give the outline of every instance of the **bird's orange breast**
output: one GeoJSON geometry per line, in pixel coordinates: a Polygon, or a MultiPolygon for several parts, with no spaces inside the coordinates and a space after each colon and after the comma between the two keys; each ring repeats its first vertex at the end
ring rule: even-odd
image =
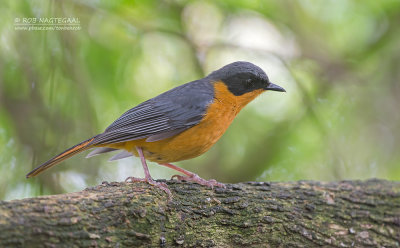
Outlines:
{"type": "Polygon", "coordinates": [[[138,156],[136,149],[137,146],[142,147],[146,159],[152,161],[160,163],[169,163],[188,159],[196,157],[202,154],[211,148],[225,132],[241,109],[265,90],[261,89],[246,93],[240,96],[236,96],[231,93],[223,82],[215,82],[214,87],[215,93],[213,103],[209,105],[203,119],[196,125],[175,136],[155,142],[146,142],[146,139],[142,139],[119,143],[105,145],[108,147],[127,150],[138,156]]]}

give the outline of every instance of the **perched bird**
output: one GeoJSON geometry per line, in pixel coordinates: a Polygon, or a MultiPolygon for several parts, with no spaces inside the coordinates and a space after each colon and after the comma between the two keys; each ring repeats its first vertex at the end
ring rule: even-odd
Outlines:
{"type": "Polygon", "coordinates": [[[91,148],[97,148],[87,155],[88,157],[116,150],[124,150],[109,160],[115,160],[134,155],[140,157],[145,174],[145,179],[130,177],[126,179],[134,182],[141,181],[146,182],[163,190],[170,195],[171,194],[166,184],[154,181],[150,175],[147,165],[146,160],[152,161],[183,173],[185,176],[174,176],[180,180],[191,181],[211,187],[215,186],[224,187],[224,185],[214,180],[206,180],[193,173],[169,163],[194,158],[204,153],[212,147],[225,132],[241,109],[266,90],[285,92],[283,88],[270,82],[265,72],[257,66],[248,62],[239,61],[227,65],[201,79],[184,84],[159,95],[136,106],[126,112],[109,126],[105,131],[70,148],[44,163],[27,174],[28,179],[74,155],[91,148]]]}

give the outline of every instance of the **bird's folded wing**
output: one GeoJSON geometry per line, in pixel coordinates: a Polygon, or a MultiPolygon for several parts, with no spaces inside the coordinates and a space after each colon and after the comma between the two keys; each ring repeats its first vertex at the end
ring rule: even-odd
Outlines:
{"type": "Polygon", "coordinates": [[[176,135],[193,126],[198,124],[202,119],[206,112],[208,105],[211,104],[214,97],[213,85],[203,79],[196,81],[177,87],[143,103],[129,110],[114,122],[101,134],[97,135],[91,144],[94,145],[116,143],[146,138],[150,142],[161,140],[176,135]]]}

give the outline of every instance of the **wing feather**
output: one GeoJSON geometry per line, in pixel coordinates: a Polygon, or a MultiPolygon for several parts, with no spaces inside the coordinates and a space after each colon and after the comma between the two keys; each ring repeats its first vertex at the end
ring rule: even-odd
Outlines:
{"type": "Polygon", "coordinates": [[[94,145],[116,143],[145,138],[150,142],[156,141],[171,137],[199,123],[203,117],[209,104],[211,103],[214,97],[214,92],[213,85],[206,79],[202,79],[179,86],[156,97],[142,103],[126,112],[109,126],[102,134],[98,135],[92,143],[94,145]]]}

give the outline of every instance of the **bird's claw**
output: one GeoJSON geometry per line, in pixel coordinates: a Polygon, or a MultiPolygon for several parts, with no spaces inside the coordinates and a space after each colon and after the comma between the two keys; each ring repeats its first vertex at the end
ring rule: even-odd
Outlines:
{"type": "Polygon", "coordinates": [[[214,186],[224,188],[226,188],[225,184],[217,182],[217,181],[213,179],[209,180],[206,180],[200,177],[196,174],[189,176],[174,175],[170,178],[172,179],[176,179],[175,178],[180,181],[184,180],[185,181],[189,181],[197,183],[201,185],[207,186],[212,188],[213,190],[214,186]]]}
{"type": "Polygon", "coordinates": [[[169,199],[173,198],[172,197],[172,194],[168,187],[166,183],[156,181],[151,178],[143,178],[129,177],[125,179],[125,182],[129,182],[129,181],[133,183],[136,182],[145,182],[164,191],[164,192],[168,194],[169,199]]]}

